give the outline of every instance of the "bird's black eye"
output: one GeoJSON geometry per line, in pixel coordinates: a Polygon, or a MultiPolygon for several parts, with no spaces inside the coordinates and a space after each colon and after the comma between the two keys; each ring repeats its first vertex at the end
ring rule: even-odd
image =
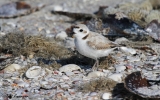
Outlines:
{"type": "Polygon", "coordinates": [[[83,32],[83,29],[78,30],[81,32],[83,32]]]}

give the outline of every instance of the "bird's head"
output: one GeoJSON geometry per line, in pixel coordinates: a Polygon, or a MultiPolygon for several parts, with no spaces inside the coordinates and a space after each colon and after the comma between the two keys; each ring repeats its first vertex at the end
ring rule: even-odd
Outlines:
{"type": "Polygon", "coordinates": [[[74,35],[72,35],[76,38],[83,38],[87,36],[89,34],[89,30],[87,26],[83,24],[77,24],[79,25],[75,25],[73,29],[74,35]]]}

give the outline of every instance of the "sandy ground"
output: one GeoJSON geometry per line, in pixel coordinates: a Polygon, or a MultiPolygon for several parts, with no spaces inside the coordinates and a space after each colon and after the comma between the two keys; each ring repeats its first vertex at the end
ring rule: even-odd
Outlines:
{"type": "MultiPolygon", "coordinates": [[[[25,30],[26,33],[35,34],[44,33],[42,34],[54,33],[53,28],[57,32],[63,31],[65,29],[69,26],[70,26],[71,23],[66,22],[71,20],[71,19],[67,17],[58,15],[55,15],[51,14],[51,10],[59,10],[73,12],[74,12],[93,13],[98,10],[99,6],[114,6],[117,4],[127,1],[128,0],[115,0],[117,1],[111,0],[74,0],[74,2],[71,0],[31,0],[23,0],[32,6],[33,7],[34,7],[40,4],[44,4],[47,6],[37,12],[32,13],[32,14],[20,17],[7,19],[0,19],[0,21],[1,31],[7,33],[5,32],[16,30],[25,30]],[[39,29],[43,29],[44,30],[40,32],[39,29]]],[[[0,5],[7,3],[13,2],[18,0],[0,0],[0,5]]],[[[133,2],[135,1],[133,0],[132,0],[133,2]]]]}

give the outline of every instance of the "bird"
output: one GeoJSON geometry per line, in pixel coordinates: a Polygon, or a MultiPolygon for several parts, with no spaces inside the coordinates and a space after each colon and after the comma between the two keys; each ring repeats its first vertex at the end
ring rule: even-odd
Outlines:
{"type": "Polygon", "coordinates": [[[73,37],[75,38],[74,41],[76,49],[81,55],[82,53],[82,55],[95,60],[95,62],[92,68],[92,70],[97,70],[99,65],[99,58],[107,56],[115,49],[118,47],[118,44],[117,44],[100,34],[89,30],[89,28],[84,24],[76,24],[78,25],[74,25],[73,30],[73,37]]]}

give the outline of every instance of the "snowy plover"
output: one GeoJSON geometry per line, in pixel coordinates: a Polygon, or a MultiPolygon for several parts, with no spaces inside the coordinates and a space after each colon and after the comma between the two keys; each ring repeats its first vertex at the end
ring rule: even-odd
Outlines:
{"type": "Polygon", "coordinates": [[[107,56],[109,54],[119,45],[111,41],[105,37],[100,34],[99,34],[95,32],[90,31],[86,25],[82,24],[77,24],[79,25],[75,25],[73,29],[74,34],[73,35],[75,38],[75,42],[74,40],[76,48],[79,53],[85,56],[96,60],[96,61],[93,67],[91,68],[93,69],[98,68],[99,63],[98,58],[107,56]]]}

